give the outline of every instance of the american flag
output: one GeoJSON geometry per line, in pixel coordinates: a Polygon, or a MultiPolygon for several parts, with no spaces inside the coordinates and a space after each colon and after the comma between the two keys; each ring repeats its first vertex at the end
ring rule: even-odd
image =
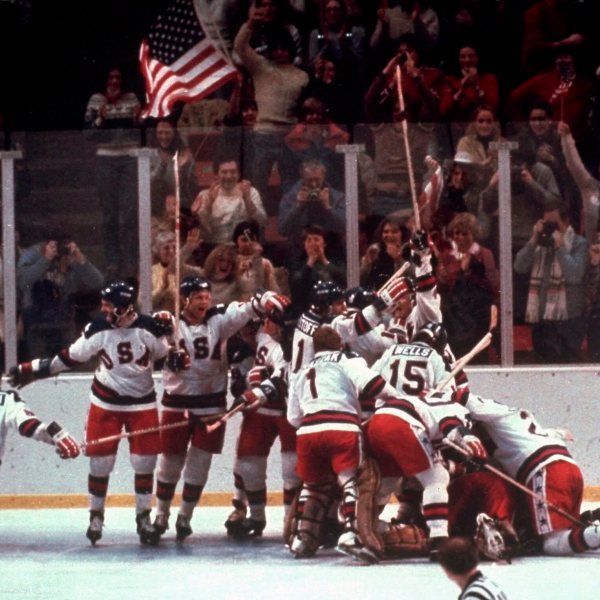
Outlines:
{"type": "Polygon", "coordinates": [[[147,39],[142,40],[140,51],[140,68],[145,80],[147,103],[142,112],[142,117],[163,117],[169,115],[177,101],[196,101],[208,95],[236,76],[236,69],[206,36],[196,13],[193,0],[174,0],[159,16],[151,28],[147,39]]]}

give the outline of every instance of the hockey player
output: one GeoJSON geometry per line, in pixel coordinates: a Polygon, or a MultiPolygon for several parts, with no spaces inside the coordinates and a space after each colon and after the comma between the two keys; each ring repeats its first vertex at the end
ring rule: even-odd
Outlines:
{"type": "Polygon", "coordinates": [[[174,332],[177,348],[170,353],[163,369],[164,394],[162,400],[161,425],[161,442],[162,448],[157,471],[157,505],[154,526],[162,535],[169,527],[170,509],[176,486],[182,474],[184,482],[181,502],[175,527],[177,539],[181,541],[193,533],[190,523],[194,509],[199,501],[209,473],[213,455],[222,452],[225,428],[221,427],[210,433],[206,431],[205,420],[218,418],[226,411],[227,367],[223,343],[250,320],[274,306],[282,309],[287,299],[272,292],[257,293],[250,302],[212,306],[211,287],[209,281],[201,277],[187,277],[180,283],[180,292],[183,306],[178,331],[174,332]],[[168,428],[182,422],[185,426],[168,428]]]}
{"type": "Polygon", "coordinates": [[[330,326],[322,325],[313,334],[315,357],[298,372],[291,386],[287,412],[288,421],[297,429],[298,474],[303,482],[298,502],[297,529],[290,542],[290,549],[297,559],[314,555],[319,545],[319,525],[325,515],[333,487],[336,483],[342,488],[342,500],[340,510],[344,523],[344,531],[338,541],[337,549],[341,552],[369,561],[376,561],[376,557],[361,541],[356,530],[356,475],[361,460],[360,401],[375,396],[386,399],[396,398],[396,392],[383,379],[367,367],[364,359],[347,357],[341,350],[342,342],[340,335],[330,326]]]}
{"type": "Polygon", "coordinates": [[[109,479],[115,464],[120,439],[95,444],[101,438],[144,429],[156,429],[156,431],[129,438],[130,458],[135,474],[136,524],[141,543],[154,545],[160,540],[150,518],[154,470],[160,446],[156,397],[152,375],[154,361],[166,358],[169,348],[163,325],[148,315],[139,315],[135,308],[136,293],[133,287],[122,281],[116,281],[100,291],[102,317],[89,323],[76,341],[53,358],[37,359],[14,367],[9,371],[14,384],[23,385],[33,380],[52,376],[82,364],[95,357],[98,361],[90,393],[91,402],[86,425],[86,454],[90,459],[88,486],[90,497],[90,522],[86,535],[93,545],[101,538],[109,479]]]}
{"type": "Polygon", "coordinates": [[[583,478],[580,468],[567,449],[566,442],[569,436],[562,430],[543,428],[530,411],[505,405],[472,393],[457,394],[457,399],[466,407],[472,420],[483,428],[493,448],[492,456],[509,476],[532,491],[532,495],[523,493],[517,508],[527,507],[527,519],[531,534],[541,542],[542,549],[545,554],[557,556],[573,555],[600,548],[600,521],[596,520],[588,524],[573,524],[579,519],[583,490],[583,478]],[[561,511],[552,510],[552,506],[558,507],[561,511]]]}
{"type": "Polygon", "coordinates": [[[16,391],[0,391],[0,466],[4,453],[8,431],[15,428],[21,436],[46,443],[54,446],[58,455],[63,459],[76,458],[80,453],[80,447],[75,439],[57,423],[53,421],[47,424],[40,421],[36,414],[29,408],[16,391]]]}
{"type": "Polygon", "coordinates": [[[235,507],[225,524],[229,535],[238,538],[261,535],[266,523],[265,511],[266,503],[266,476],[268,455],[275,440],[280,439],[283,488],[284,520],[301,483],[296,474],[296,430],[287,422],[286,413],[288,370],[294,323],[291,305],[282,312],[277,309],[271,310],[266,314],[264,322],[257,335],[257,346],[254,366],[249,373],[248,378],[251,388],[240,400],[252,406],[244,412],[237,444],[234,471],[234,480],[236,491],[233,503],[235,507]],[[254,389],[267,384],[277,390],[263,403],[255,402],[254,389]],[[246,500],[251,514],[247,517],[246,500]]]}

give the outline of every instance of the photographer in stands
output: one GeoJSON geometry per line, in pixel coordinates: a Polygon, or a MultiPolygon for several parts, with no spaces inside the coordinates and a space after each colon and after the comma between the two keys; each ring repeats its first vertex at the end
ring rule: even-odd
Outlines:
{"type": "Polygon", "coordinates": [[[584,282],[587,264],[588,243],[583,237],[576,234],[570,224],[568,207],[562,205],[555,209],[548,208],[534,226],[530,240],[520,249],[515,258],[514,267],[517,273],[530,275],[525,321],[533,324],[532,337],[535,352],[543,362],[565,363],[582,361],[581,348],[585,333],[585,305],[584,282]]]}
{"type": "MultiPolygon", "coordinates": [[[[96,292],[103,286],[103,275],[85,256],[74,239],[63,232],[48,232],[43,241],[23,250],[17,265],[17,287],[21,296],[27,358],[43,355],[55,354],[74,340],[78,334],[76,323],[76,310],[81,309],[87,294],[96,292]]],[[[90,320],[88,314],[82,321],[90,320]]],[[[96,300],[90,306],[96,306],[96,300]]]]}

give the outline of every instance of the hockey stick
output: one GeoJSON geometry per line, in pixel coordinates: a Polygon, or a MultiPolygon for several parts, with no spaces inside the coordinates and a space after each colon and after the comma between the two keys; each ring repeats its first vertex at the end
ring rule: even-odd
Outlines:
{"type": "MultiPolygon", "coordinates": [[[[404,140],[405,150],[413,208],[415,225],[416,230],[420,230],[421,226],[414,174],[410,144],[408,137],[408,123],[405,115],[402,115],[402,128],[404,140]]],[[[403,114],[405,110],[405,104],[402,89],[402,78],[400,65],[396,65],[396,85],[400,111],[403,114]]]]}
{"type": "MultiPolygon", "coordinates": [[[[514,479],[499,469],[491,465],[487,462],[477,464],[482,464],[483,468],[496,475],[533,498],[537,501],[545,504],[552,510],[571,521],[574,525],[585,527],[584,523],[561,508],[548,501],[548,500],[514,479]]],[[[472,458],[472,453],[445,437],[441,440],[443,444],[461,453],[468,458],[472,458]]]]}
{"type": "MultiPolygon", "coordinates": [[[[124,432],[85,442],[85,441],[80,444],[81,448],[98,445],[100,444],[133,437],[177,428],[189,425],[193,422],[189,419],[166,424],[128,432],[124,432]]],[[[194,416],[195,419],[208,420],[217,418],[217,415],[210,415],[212,416],[202,417],[194,416]]]]}
{"type": "Polygon", "coordinates": [[[490,345],[492,338],[491,332],[487,332],[477,344],[466,354],[462,357],[456,360],[451,371],[445,379],[435,388],[433,393],[437,393],[443,391],[444,389],[461,370],[479,353],[490,345]]]}
{"type": "Polygon", "coordinates": [[[181,273],[180,242],[180,223],[181,219],[180,212],[180,185],[178,165],[178,151],[176,151],[173,158],[174,164],[175,190],[175,289],[174,320],[174,332],[173,336],[175,343],[175,348],[179,347],[178,339],[179,333],[180,311],[180,277],[181,273]]]}

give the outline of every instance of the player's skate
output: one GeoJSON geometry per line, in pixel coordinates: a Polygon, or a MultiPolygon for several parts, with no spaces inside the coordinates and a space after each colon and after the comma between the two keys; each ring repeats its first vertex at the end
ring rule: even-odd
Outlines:
{"type": "Polygon", "coordinates": [[[101,539],[102,535],[102,531],[104,519],[104,512],[99,510],[90,510],[90,523],[86,533],[86,536],[90,541],[92,545],[95,545],[97,541],[101,539]]]}
{"type": "Polygon", "coordinates": [[[336,550],[341,553],[372,565],[380,560],[375,553],[361,542],[357,534],[353,531],[346,531],[339,537],[336,550]]]}
{"type": "Polygon", "coordinates": [[[160,533],[154,526],[151,521],[150,514],[150,509],[136,515],[137,532],[140,538],[140,542],[144,545],[157,545],[160,539],[160,533]]]}
{"type": "Polygon", "coordinates": [[[600,521],[600,508],[597,508],[593,510],[588,510],[581,513],[580,517],[580,521],[591,524],[595,522],[600,521]]]}
{"type": "Polygon", "coordinates": [[[315,554],[318,549],[318,543],[314,536],[307,532],[298,532],[292,539],[290,546],[290,550],[296,559],[309,558],[315,555],[315,554]]]}
{"type": "Polygon", "coordinates": [[[169,528],[169,513],[162,514],[157,514],[154,521],[153,525],[158,534],[162,536],[169,528]]]}
{"type": "Polygon", "coordinates": [[[236,534],[231,534],[235,537],[242,538],[253,537],[257,537],[262,536],[262,533],[266,526],[266,522],[255,519],[251,517],[243,520],[238,527],[236,534]]]}
{"type": "Polygon", "coordinates": [[[178,514],[176,522],[176,539],[180,542],[184,540],[188,537],[193,533],[190,523],[190,518],[184,515],[178,514]]]}
{"type": "Polygon", "coordinates": [[[242,524],[246,517],[247,509],[244,504],[236,500],[233,502],[234,506],[234,510],[230,514],[224,524],[228,535],[234,537],[243,537],[242,524]]]}

